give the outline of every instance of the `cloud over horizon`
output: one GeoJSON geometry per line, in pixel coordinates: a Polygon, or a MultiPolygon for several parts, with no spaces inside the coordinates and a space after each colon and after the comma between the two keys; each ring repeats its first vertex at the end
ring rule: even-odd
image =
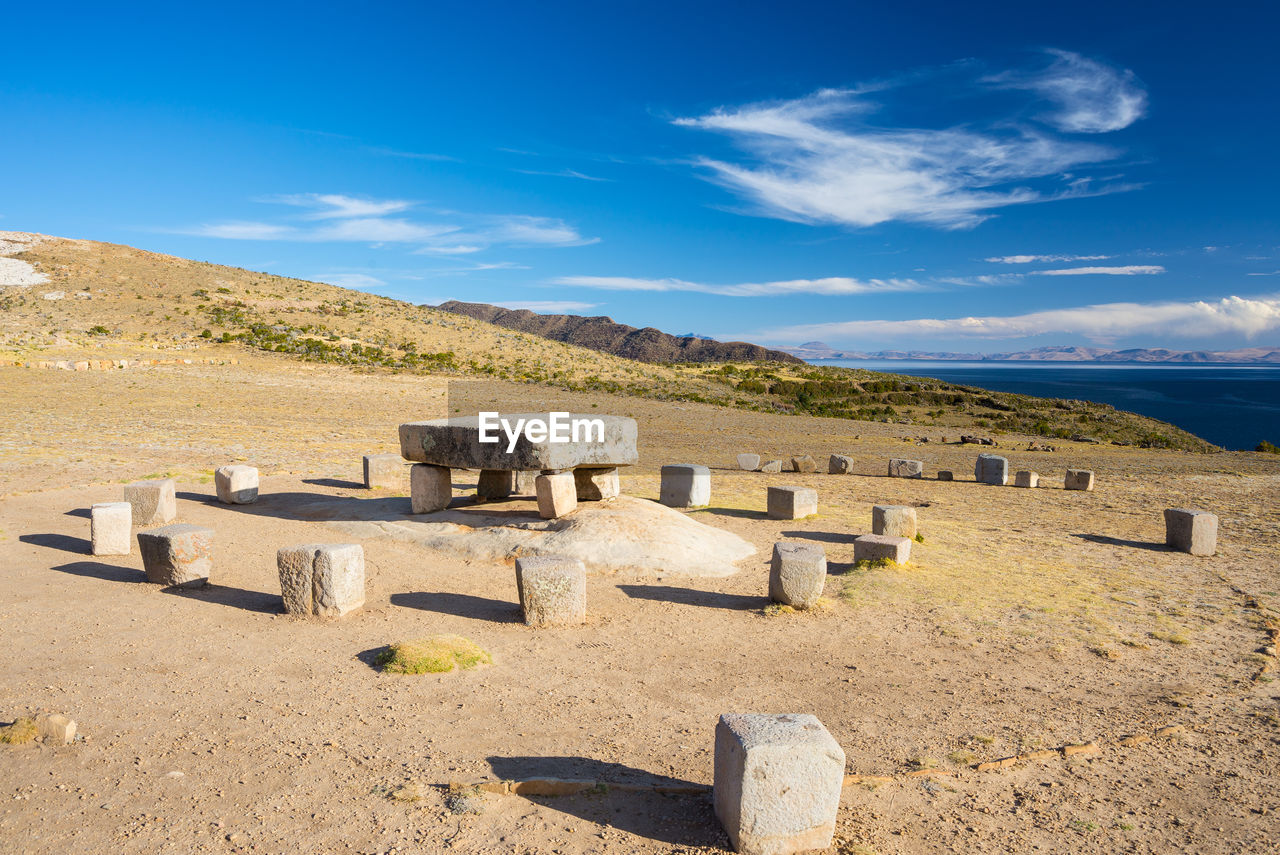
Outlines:
{"type": "Polygon", "coordinates": [[[1013,339],[1054,333],[1079,335],[1101,343],[1129,336],[1150,335],[1191,339],[1227,334],[1241,335],[1250,340],[1260,334],[1280,330],[1280,294],[1249,298],[1230,296],[1214,301],[1135,303],[1131,302],[1100,304],[1006,316],[969,317],[941,319],[923,318],[904,320],[863,320],[787,326],[758,333],[760,339],[780,343],[799,343],[812,340],[846,342],[936,338],[1013,339]]]}
{"type": "MultiPolygon", "coordinates": [[[[1134,188],[1116,179],[1096,181],[1073,173],[1079,168],[1116,159],[1118,152],[1109,146],[1063,138],[1008,117],[981,119],[941,128],[880,126],[870,122],[880,105],[871,96],[885,98],[895,85],[823,89],[800,98],[719,108],[701,116],[674,119],[676,125],[726,135],[752,158],[744,163],[702,156],[694,160],[718,183],[750,201],[759,215],[805,223],[866,227],[896,220],[949,229],[972,228],[993,215],[994,208],[1117,192],[1134,188]]],[[[993,75],[970,85],[1031,91],[1058,106],[1047,120],[1054,129],[1096,133],[1122,128],[1142,115],[1146,97],[1133,76],[1065,51],[1054,51],[1055,63],[1038,74],[993,75]]]]}
{"type": "Polygon", "coordinates": [[[835,277],[718,285],[692,282],[673,278],[651,279],[627,277],[583,276],[568,276],[554,279],[550,284],[622,291],[681,292],[693,292],[735,297],[767,297],[801,293],[824,295],[853,295],[926,290],[926,286],[910,279],[881,279],[861,280],[844,277],[835,277]]]}

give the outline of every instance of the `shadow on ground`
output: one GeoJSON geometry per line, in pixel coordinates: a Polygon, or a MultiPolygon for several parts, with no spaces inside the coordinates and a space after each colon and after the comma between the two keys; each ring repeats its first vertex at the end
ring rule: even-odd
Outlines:
{"type": "Polygon", "coordinates": [[[316,478],[312,479],[303,479],[301,483],[317,486],[344,489],[365,489],[365,485],[361,482],[350,481],[331,478],[316,478]]]}
{"type": "Polygon", "coordinates": [[[91,544],[89,540],[53,533],[19,535],[18,540],[21,542],[52,549],[78,554],[91,554],[91,544]]]}
{"type": "Polygon", "coordinates": [[[660,585],[628,585],[624,584],[617,587],[630,598],[669,602],[685,605],[733,610],[748,610],[766,607],[770,601],[767,597],[759,597],[660,585]]]}
{"type": "Polygon", "coordinates": [[[518,605],[512,602],[449,592],[403,592],[390,595],[391,604],[404,607],[474,619],[502,623],[520,622],[520,610],[518,605]]]}
{"type": "Polygon", "coordinates": [[[86,519],[92,519],[92,512],[90,508],[79,508],[66,511],[64,515],[78,517],[86,519]]]}
{"type": "Polygon", "coordinates": [[[764,511],[746,509],[713,507],[693,509],[689,514],[710,514],[718,516],[751,519],[765,519],[767,515],[764,511]]]}
{"type": "MultiPolygon", "coordinates": [[[[728,840],[715,819],[710,799],[706,794],[670,795],[647,793],[609,792],[603,787],[601,792],[571,796],[519,796],[591,822],[613,827],[644,838],[684,847],[722,848],[728,845],[728,840]]],[[[696,784],[623,765],[579,757],[489,756],[488,761],[495,775],[506,780],[524,780],[550,778],[597,781],[606,784],[633,784],[692,788],[696,784]]]]}
{"type": "Polygon", "coordinates": [[[785,537],[795,538],[827,543],[850,545],[855,541],[858,535],[856,533],[795,530],[788,530],[780,533],[785,537]]]}
{"type": "Polygon", "coordinates": [[[234,587],[215,584],[209,584],[201,587],[187,587],[175,586],[162,589],[163,593],[199,601],[237,608],[256,613],[278,614],[283,612],[283,602],[279,594],[271,594],[234,587]]]}
{"type": "Polygon", "coordinates": [[[1075,533],[1074,537],[1097,544],[1164,552],[1171,550],[1165,543],[1131,540],[1102,535],[1085,533],[1075,533]]]}
{"type": "Polygon", "coordinates": [[[112,582],[127,582],[134,583],[146,581],[146,576],[142,571],[130,568],[120,567],[99,562],[89,561],[79,561],[52,567],[53,570],[79,576],[99,579],[112,582]]]}

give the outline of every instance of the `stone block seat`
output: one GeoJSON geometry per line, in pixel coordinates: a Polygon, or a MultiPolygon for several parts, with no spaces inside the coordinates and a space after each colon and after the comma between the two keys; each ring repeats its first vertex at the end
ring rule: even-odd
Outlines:
{"type": "Polygon", "coordinates": [[[552,435],[520,431],[513,445],[501,427],[491,432],[499,441],[481,443],[481,421],[478,415],[400,424],[401,457],[419,466],[437,470],[429,477],[420,472],[410,479],[414,514],[442,510],[449,502],[452,493],[441,486],[451,483],[451,469],[480,470],[481,498],[498,498],[523,491],[521,485],[527,475],[505,476],[501,473],[552,473],[592,470],[574,479],[577,498],[586,501],[610,499],[617,495],[617,468],[638,462],[636,420],[613,415],[556,413],[500,414],[512,428],[536,419],[556,430],[557,420],[565,426],[552,435]],[[604,430],[601,438],[597,428],[581,429],[574,438],[571,425],[578,421],[598,421],[604,430]],[[568,441],[552,441],[560,436],[568,437],[568,441]]]}

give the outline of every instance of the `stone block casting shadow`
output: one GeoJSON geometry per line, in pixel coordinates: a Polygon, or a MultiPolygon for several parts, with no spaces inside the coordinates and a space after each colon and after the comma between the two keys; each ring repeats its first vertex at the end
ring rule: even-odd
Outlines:
{"type": "Polygon", "coordinates": [[[91,553],[91,544],[89,540],[55,533],[19,535],[20,542],[77,554],[87,555],[91,553]]]}
{"type": "Polygon", "coordinates": [[[271,594],[234,587],[212,584],[208,584],[202,587],[190,588],[178,586],[162,588],[162,593],[237,608],[256,613],[273,614],[283,613],[283,601],[279,594],[271,594]]]}
{"type": "MultiPolygon", "coordinates": [[[[725,847],[728,841],[714,816],[710,797],[706,793],[671,795],[643,792],[607,791],[569,796],[521,796],[587,821],[613,827],[641,837],[669,844],[693,847],[725,847]]],[[[491,756],[487,759],[495,775],[503,780],[525,780],[547,778],[597,781],[606,784],[635,784],[648,786],[693,787],[695,783],[648,772],[619,764],[578,757],[491,756]]]]}
{"type": "Polygon", "coordinates": [[[1091,543],[1164,552],[1171,551],[1167,544],[1154,542],[1122,539],[1103,535],[1084,533],[1077,533],[1073,536],[1091,543]]]}
{"type": "Polygon", "coordinates": [[[670,602],[677,604],[733,610],[746,610],[764,608],[771,602],[767,597],[749,596],[661,585],[628,585],[624,584],[617,587],[630,598],[670,602]]]}
{"type": "Polygon", "coordinates": [[[66,511],[64,515],[77,517],[87,519],[92,519],[92,512],[90,508],[78,508],[72,510],[66,511]]]}
{"type": "Polygon", "coordinates": [[[767,516],[766,512],[754,510],[717,507],[707,507],[705,508],[697,508],[690,511],[691,514],[699,514],[703,513],[726,517],[753,519],[765,519],[767,516]]]}
{"type": "Polygon", "coordinates": [[[501,623],[521,622],[520,606],[513,602],[448,592],[406,592],[391,594],[390,599],[391,604],[400,606],[479,620],[501,623]]]}
{"type": "Polygon", "coordinates": [[[120,567],[93,561],[79,561],[52,567],[53,570],[79,576],[94,578],[112,582],[124,582],[137,583],[146,581],[146,576],[142,571],[130,568],[120,567]]]}
{"type": "MultiPolygon", "coordinates": [[[[311,485],[343,489],[365,489],[363,482],[348,481],[330,478],[317,478],[315,479],[303,479],[302,483],[311,485]]],[[[406,477],[406,486],[409,483],[406,477]]]]}

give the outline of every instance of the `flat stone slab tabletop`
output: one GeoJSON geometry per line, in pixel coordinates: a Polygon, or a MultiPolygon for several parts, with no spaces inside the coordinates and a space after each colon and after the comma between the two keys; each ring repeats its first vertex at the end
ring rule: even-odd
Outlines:
{"type": "Polygon", "coordinates": [[[497,442],[480,442],[480,419],[477,415],[400,424],[399,431],[402,457],[410,461],[458,469],[527,471],[572,469],[582,467],[615,467],[637,463],[637,423],[632,418],[610,415],[554,413],[528,413],[500,415],[514,433],[523,418],[526,425],[533,419],[556,429],[556,435],[569,437],[570,441],[552,441],[551,436],[533,437],[520,430],[514,444],[501,426],[489,432],[497,437],[497,442]],[[572,441],[574,422],[578,422],[578,440],[572,441]],[[604,428],[601,439],[599,426],[587,422],[597,422],[604,428]]]}

